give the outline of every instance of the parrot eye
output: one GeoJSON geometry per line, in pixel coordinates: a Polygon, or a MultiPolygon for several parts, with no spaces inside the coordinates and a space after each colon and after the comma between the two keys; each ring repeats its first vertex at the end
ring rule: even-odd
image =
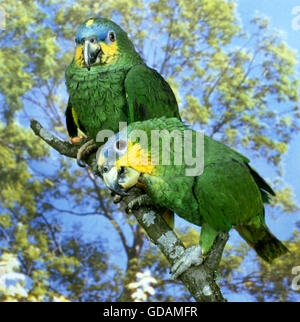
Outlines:
{"type": "Polygon", "coordinates": [[[116,143],[116,149],[119,151],[124,151],[127,146],[127,142],[123,140],[118,140],[116,143]]]}
{"type": "Polygon", "coordinates": [[[113,31],[109,31],[108,36],[109,41],[111,42],[115,42],[116,38],[116,36],[114,32],[113,31]]]}
{"type": "Polygon", "coordinates": [[[114,42],[115,40],[115,36],[114,32],[110,32],[109,35],[109,37],[110,41],[114,42]]]}
{"type": "Polygon", "coordinates": [[[108,172],[108,168],[109,167],[105,166],[103,168],[103,173],[107,173],[108,172]]]}

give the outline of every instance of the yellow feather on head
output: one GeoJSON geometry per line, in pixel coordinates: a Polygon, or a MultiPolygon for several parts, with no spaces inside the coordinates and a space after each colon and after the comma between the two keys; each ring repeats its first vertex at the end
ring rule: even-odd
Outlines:
{"type": "Polygon", "coordinates": [[[118,160],[117,159],[116,166],[119,167],[130,167],[141,173],[152,174],[154,174],[155,167],[154,166],[151,162],[151,158],[149,153],[141,148],[141,146],[137,143],[133,144],[130,140],[128,144],[127,152],[118,160]]]}
{"type": "Polygon", "coordinates": [[[118,51],[117,41],[114,42],[110,44],[107,44],[103,42],[100,42],[99,44],[101,48],[102,52],[101,59],[101,63],[104,64],[109,64],[114,61],[117,57],[118,51]]]}
{"type": "Polygon", "coordinates": [[[87,27],[93,24],[94,23],[94,19],[89,19],[86,23],[86,27],[87,27]]]}
{"type": "Polygon", "coordinates": [[[75,55],[75,61],[77,65],[82,67],[83,65],[84,67],[84,60],[83,51],[83,47],[82,45],[78,45],[76,48],[75,55]]]}

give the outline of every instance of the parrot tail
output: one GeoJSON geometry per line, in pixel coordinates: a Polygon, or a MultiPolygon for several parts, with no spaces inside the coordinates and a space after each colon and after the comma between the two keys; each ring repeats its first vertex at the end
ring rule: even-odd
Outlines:
{"type": "Polygon", "coordinates": [[[252,168],[247,164],[248,169],[249,169],[251,174],[260,190],[263,202],[264,203],[270,203],[271,196],[275,196],[275,193],[268,183],[252,168]]]}
{"type": "Polygon", "coordinates": [[[270,232],[268,228],[264,225],[260,226],[259,228],[245,225],[241,226],[234,227],[239,233],[244,240],[253,248],[259,256],[267,262],[270,263],[275,259],[288,252],[289,252],[288,248],[270,232]]]}

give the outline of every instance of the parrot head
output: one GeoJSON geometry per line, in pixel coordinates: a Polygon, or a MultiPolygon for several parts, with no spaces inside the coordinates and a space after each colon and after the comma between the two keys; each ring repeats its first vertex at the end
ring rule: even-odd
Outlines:
{"type": "Polygon", "coordinates": [[[126,191],[134,186],[142,183],[138,180],[145,174],[154,174],[155,167],[151,162],[150,152],[148,154],[148,143],[144,144],[140,141],[136,140],[136,136],[133,137],[130,132],[125,129],[120,132],[110,137],[101,149],[97,157],[97,162],[98,168],[103,177],[103,179],[107,187],[114,192],[120,195],[127,195],[126,191]]]}
{"type": "Polygon", "coordinates": [[[102,66],[112,65],[117,63],[121,64],[131,60],[127,58],[138,56],[131,41],[128,38],[126,32],[121,29],[116,23],[104,18],[90,18],[82,23],[79,27],[76,33],[75,44],[76,42],[75,61],[76,65],[79,67],[87,68],[89,71],[92,66],[102,66]]]}

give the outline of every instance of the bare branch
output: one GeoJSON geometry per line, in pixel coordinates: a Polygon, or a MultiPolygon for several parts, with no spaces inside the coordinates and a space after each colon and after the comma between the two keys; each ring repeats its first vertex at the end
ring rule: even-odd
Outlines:
{"type": "Polygon", "coordinates": [[[77,152],[79,147],[78,145],[74,145],[68,142],[62,141],[43,128],[39,122],[33,119],[31,119],[31,127],[35,134],[41,138],[41,139],[58,152],[63,155],[72,158],[76,158],[77,156],[77,152]]]}

